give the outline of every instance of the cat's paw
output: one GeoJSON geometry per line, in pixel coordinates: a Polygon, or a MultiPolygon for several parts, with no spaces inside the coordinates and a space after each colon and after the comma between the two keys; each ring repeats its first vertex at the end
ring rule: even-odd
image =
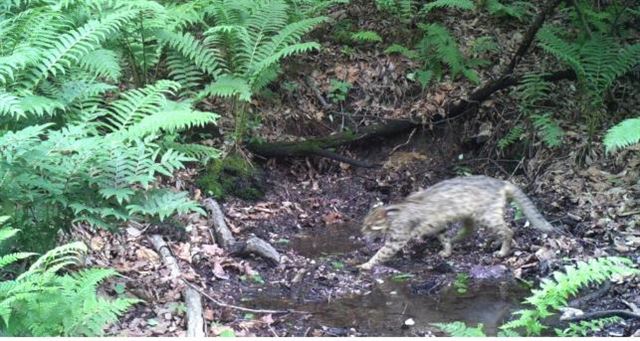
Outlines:
{"type": "Polygon", "coordinates": [[[500,250],[493,252],[493,256],[499,258],[504,258],[510,255],[511,252],[509,251],[503,252],[505,251],[500,250]]]}
{"type": "Polygon", "coordinates": [[[373,264],[368,262],[366,263],[364,263],[357,266],[355,267],[362,271],[369,271],[373,268],[373,264]]]}
{"type": "Polygon", "coordinates": [[[453,251],[448,251],[442,250],[438,252],[438,255],[443,258],[447,258],[451,256],[452,252],[453,251]]]}

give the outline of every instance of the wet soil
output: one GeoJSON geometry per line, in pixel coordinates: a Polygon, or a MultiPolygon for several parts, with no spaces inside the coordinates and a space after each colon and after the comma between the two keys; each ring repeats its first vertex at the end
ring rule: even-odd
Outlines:
{"type": "MultiPolygon", "coordinates": [[[[448,177],[455,176],[460,155],[472,155],[472,151],[457,147],[435,153],[426,151],[443,141],[432,132],[419,132],[405,149],[426,156],[420,162],[377,170],[345,169],[333,164],[323,164],[324,160],[302,163],[266,165],[267,178],[271,188],[262,202],[253,203],[231,198],[223,205],[231,220],[243,233],[253,233],[271,242],[286,257],[281,265],[274,268],[259,260],[250,262],[263,280],[258,283],[232,277],[228,280],[209,283],[214,291],[225,295],[246,306],[259,309],[288,309],[307,312],[272,316],[275,322],[267,328],[255,323],[252,334],[270,336],[325,336],[346,335],[397,336],[442,335],[432,323],[462,321],[474,326],[481,322],[489,335],[495,335],[499,326],[517,309],[529,290],[514,275],[513,269],[522,265],[516,259],[531,263],[529,267],[519,272],[517,277],[535,279],[549,270],[534,262],[533,253],[545,244],[544,235],[521,227],[522,222],[515,223],[518,258],[501,260],[491,256],[497,246],[491,246],[484,231],[480,230],[475,235],[455,246],[453,256],[446,260],[437,255],[441,247],[435,238],[414,241],[394,259],[368,273],[360,273],[354,266],[367,260],[382,244],[381,240],[370,242],[363,240],[358,224],[376,200],[393,202],[416,190],[448,177]],[[464,293],[457,291],[456,282],[461,275],[469,278],[464,293]]],[[[376,150],[364,149],[360,157],[372,162],[384,162],[389,151],[398,144],[406,142],[406,136],[377,145],[376,150]]],[[[237,320],[238,313],[228,312],[231,325],[240,326],[242,319],[237,320]]],[[[204,278],[211,277],[207,264],[198,271],[204,278]]]]}

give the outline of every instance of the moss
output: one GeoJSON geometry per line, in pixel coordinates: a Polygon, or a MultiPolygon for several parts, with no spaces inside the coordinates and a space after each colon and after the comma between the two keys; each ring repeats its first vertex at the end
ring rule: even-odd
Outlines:
{"type": "Polygon", "coordinates": [[[222,199],[228,195],[234,196],[246,200],[256,200],[264,197],[264,176],[262,171],[257,167],[252,165],[241,156],[235,155],[230,155],[223,159],[212,160],[201,174],[197,182],[198,186],[208,195],[218,199],[222,199]]]}

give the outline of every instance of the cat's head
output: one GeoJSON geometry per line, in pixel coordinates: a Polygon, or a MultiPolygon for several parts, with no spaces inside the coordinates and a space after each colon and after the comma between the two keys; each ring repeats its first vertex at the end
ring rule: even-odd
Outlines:
{"type": "Polygon", "coordinates": [[[389,206],[375,205],[369,212],[365,218],[364,218],[361,231],[365,237],[374,237],[385,233],[388,228],[389,224],[389,218],[395,214],[399,209],[394,205],[389,206]]]}

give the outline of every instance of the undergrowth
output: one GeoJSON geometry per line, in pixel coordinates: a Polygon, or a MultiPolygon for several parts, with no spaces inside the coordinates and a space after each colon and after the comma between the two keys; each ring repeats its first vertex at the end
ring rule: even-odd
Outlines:
{"type": "MultiPolygon", "coordinates": [[[[591,285],[601,284],[615,276],[627,276],[636,275],[640,273],[634,266],[633,262],[627,258],[619,257],[605,257],[593,259],[588,261],[566,266],[564,271],[555,271],[550,278],[543,279],[538,289],[532,290],[532,294],[522,302],[531,307],[512,313],[516,318],[500,326],[499,336],[515,336],[519,335],[534,336],[540,336],[549,327],[545,325],[545,319],[555,315],[558,309],[567,305],[569,298],[576,295],[582,289],[591,285]]],[[[620,320],[613,318],[605,318],[591,321],[584,321],[577,323],[571,323],[564,329],[555,328],[554,332],[559,336],[582,336],[603,328],[607,324],[615,323],[620,320]]],[[[452,336],[485,336],[482,325],[475,327],[468,327],[462,322],[434,324],[441,330],[452,336]]]]}

